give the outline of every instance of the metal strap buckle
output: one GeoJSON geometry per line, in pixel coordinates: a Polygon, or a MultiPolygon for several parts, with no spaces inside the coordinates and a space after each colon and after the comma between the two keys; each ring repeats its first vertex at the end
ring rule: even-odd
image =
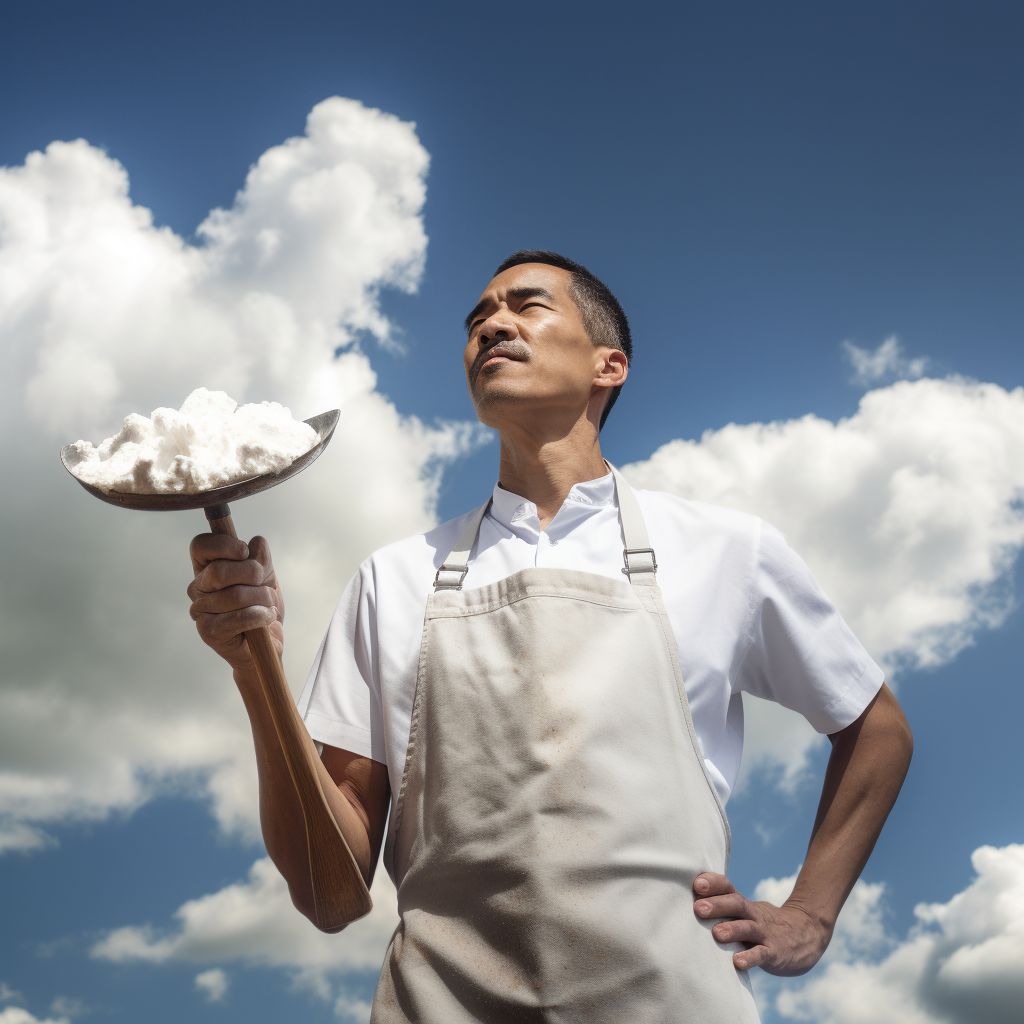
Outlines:
{"type": "Polygon", "coordinates": [[[625,567],[622,571],[628,576],[633,572],[651,572],[656,573],[658,568],[654,549],[649,547],[644,548],[630,549],[624,549],[623,556],[625,567]],[[651,557],[651,564],[637,567],[631,568],[629,560],[629,556],[648,552],[651,557]]]}
{"type": "Polygon", "coordinates": [[[442,564],[435,575],[434,585],[434,589],[446,589],[461,590],[463,582],[468,572],[468,566],[449,566],[446,564],[442,564]],[[458,572],[460,575],[457,583],[443,582],[440,581],[440,576],[442,572],[458,572]]]}

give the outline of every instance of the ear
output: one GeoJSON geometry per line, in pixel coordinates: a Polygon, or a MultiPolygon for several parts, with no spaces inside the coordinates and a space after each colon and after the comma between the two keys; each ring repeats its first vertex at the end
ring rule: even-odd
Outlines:
{"type": "Polygon", "coordinates": [[[628,360],[624,353],[620,350],[604,346],[597,348],[598,359],[596,361],[593,384],[594,388],[612,388],[622,385],[628,375],[628,360]]]}

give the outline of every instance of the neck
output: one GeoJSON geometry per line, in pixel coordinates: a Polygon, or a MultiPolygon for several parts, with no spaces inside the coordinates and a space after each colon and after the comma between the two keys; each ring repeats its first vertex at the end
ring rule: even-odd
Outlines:
{"type": "Polygon", "coordinates": [[[501,442],[499,480],[501,486],[528,499],[536,505],[542,531],[557,514],[573,485],[606,475],[608,470],[602,456],[597,431],[592,421],[584,417],[566,432],[539,436],[519,427],[500,431],[501,442]]]}

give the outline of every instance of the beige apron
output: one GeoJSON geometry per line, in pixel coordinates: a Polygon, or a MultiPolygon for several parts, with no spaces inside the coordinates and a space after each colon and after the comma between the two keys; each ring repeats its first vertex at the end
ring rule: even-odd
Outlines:
{"type": "Polygon", "coordinates": [[[461,590],[485,506],[478,510],[438,575],[427,604],[407,760],[389,825],[384,861],[396,882],[401,920],[388,950],[373,1005],[371,1024],[464,1024],[518,1022],[573,1024],[751,1024],[759,1020],[747,979],[732,966],[732,947],[720,945],[693,911],[692,881],[702,871],[726,872],[729,854],[729,827],[697,746],[670,625],[655,578],[656,563],[636,497],[614,468],[628,582],[576,570],[529,568],[485,587],[461,590]]]}

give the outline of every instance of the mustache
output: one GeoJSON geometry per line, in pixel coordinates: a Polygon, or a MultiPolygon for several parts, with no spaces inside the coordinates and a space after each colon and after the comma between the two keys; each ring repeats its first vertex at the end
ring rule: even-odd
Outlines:
{"type": "Polygon", "coordinates": [[[471,369],[471,378],[474,383],[484,362],[496,356],[505,356],[512,359],[523,361],[528,360],[532,354],[530,347],[520,337],[499,342],[492,346],[481,351],[476,358],[471,369]]]}

